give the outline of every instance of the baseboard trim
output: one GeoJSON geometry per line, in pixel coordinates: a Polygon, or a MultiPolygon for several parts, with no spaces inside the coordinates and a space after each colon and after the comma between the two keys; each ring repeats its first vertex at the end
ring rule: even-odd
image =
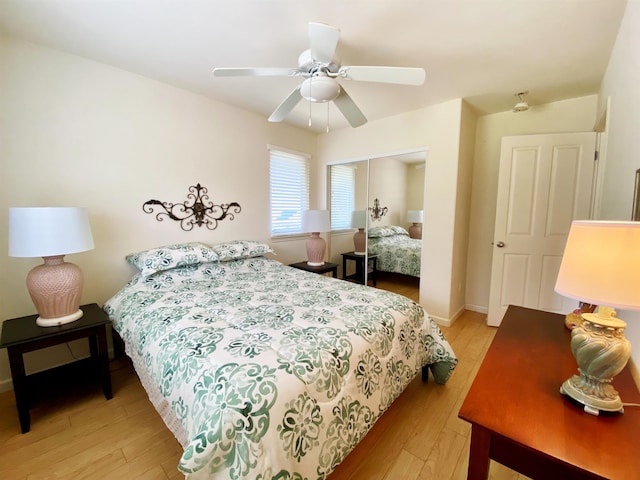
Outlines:
{"type": "Polygon", "coordinates": [[[463,314],[465,310],[469,310],[476,311],[464,306],[462,306],[455,312],[451,318],[437,317],[439,316],[429,315],[439,326],[447,327],[451,327],[459,317],[463,314]]]}
{"type": "Polygon", "coordinates": [[[464,309],[480,313],[487,314],[488,314],[488,307],[484,306],[475,305],[471,304],[467,304],[464,309]]]}
{"type": "Polygon", "coordinates": [[[432,315],[428,315],[434,322],[440,326],[448,327],[452,326],[453,322],[452,320],[432,315]]]}
{"type": "Polygon", "coordinates": [[[11,379],[2,379],[4,380],[0,380],[0,393],[3,393],[8,391],[13,390],[13,384],[11,379]]]}

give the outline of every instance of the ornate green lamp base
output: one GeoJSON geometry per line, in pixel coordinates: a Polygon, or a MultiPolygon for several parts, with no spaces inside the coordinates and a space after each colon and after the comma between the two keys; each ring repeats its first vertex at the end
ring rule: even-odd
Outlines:
{"type": "Polygon", "coordinates": [[[584,406],[585,412],[598,415],[600,411],[624,413],[623,405],[618,393],[612,385],[608,383],[603,383],[596,379],[591,379],[581,376],[575,375],[563,383],[560,389],[561,393],[569,396],[584,406]]]}
{"type": "Polygon", "coordinates": [[[571,349],[578,364],[579,375],[574,375],[562,384],[560,392],[567,395],[583,405],[585,412],[597,415],[601,411],[623,413],[623,405],[618,393],[611,384],[612,379],[624,368],[630,356],[631,350],[630,344],[624,335],[625,322],[615,317],[616,313],[614,309],[600,306],[597,314],[587,313],[582,315],[582,322],[573,328],[571,336],[571,349]]]}

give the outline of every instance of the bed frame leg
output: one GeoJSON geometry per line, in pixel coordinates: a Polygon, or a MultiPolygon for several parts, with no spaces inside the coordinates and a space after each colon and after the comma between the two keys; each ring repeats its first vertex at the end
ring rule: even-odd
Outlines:
{"type": "Polygon", "coordinates": [[[428,383],[429,375],[429,365],[426,365],[422,367],[422,369],[421,378],[423,382],[428,383]]]}

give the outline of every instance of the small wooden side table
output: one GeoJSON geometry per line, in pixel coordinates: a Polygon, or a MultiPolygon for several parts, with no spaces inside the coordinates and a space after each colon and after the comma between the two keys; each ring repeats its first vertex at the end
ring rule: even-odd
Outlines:
{"type": "MultiPolygon", "coordinates": [[[[348,280],[363,284],[365,284],[365,255],[361,254],[357,254],[354,252],[341,253],[343,260],[343,280],[348,280]],[[347,261],[355,261],[356,273],[352,275],[346,275],[347,268],[347,261]]],[[[371,279],[373,286],[377,286],[377,254],[368,254],[368,263],[366,271],[368,275],[368,279],[371,279]]]]}
{"type": "Polygon", "coordinates": [[[310,272],[320,274],[331,272],[333,277],[333,278],[337,278],[337,271],[338,265],[334,263],[326,262],[321,266],[314,266],[308,265],[306,261],[300,262],[288,265],[292,267],[310,272]]]}
{"type": "Polygon", "coordinates": [[[41,327],[36,324],[37,315],[33,315],[4,321],[0,341],[0,348],[7,348],[8,352],[14,391],[22,434],[30,431],[30,406],[29,379],[25,372],[23,354],[32,351],[83,338],[88,338],[92,361],[95,365],[101,380],[102,388],[106,399],[112,399],[112,390],[109,366],[106,327],[110,322],[108,317],[96,303],[80,306],[84,313],[83,317],[73,322],[61,326],[47,327],[41,327]]]}
{"type": "MultiPolygon", "coordinates": [[[[533,479],[561,479],[566,480],[589,479],[627,480],[638,477],[640,470],[640,408],[628,407],[623,414],[604,414],[594,416],[584,412],[582,407],[559,392],[562,382],[577,372],[577,365],[570,348],[570,331],[563,326],[565,316],[511,305],[508,309],[459,412],[459,417],[471,423],[472,427],[468,475],[469,480],[484,480],[488,478],[489,460],[494,460],[533,479]]],[[[640,394],[627,367],[612,380],[623,401],[629,403],[640,403],[640,394]]]]}

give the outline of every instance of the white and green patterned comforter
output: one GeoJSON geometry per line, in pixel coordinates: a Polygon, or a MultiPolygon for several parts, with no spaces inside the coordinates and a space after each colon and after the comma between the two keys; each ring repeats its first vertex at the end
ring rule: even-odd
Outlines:
{"type": "Polygon", "coordinates": [[[159,413],[185,449],[178,467],[189,479],[318,479],[325,478],[363,437],[378,418],[424,366],[429,365],[437,383],[445,383],[458,361],[439,329],[418,304],[399,295],[298,270],[263,256],[223,262],[202,263],[163,271],[147,276],[137,275],[103,307],[123,341],[144,386],[159,413]]]}
{"type": "Polygon", "coordinates": [[[369,238],[368,241],[368,252],[371,254],[377,254],[377,270],[387,272],[392,272],[399,273],[416,277],[420,277],[421,257],[422,240],[409,238],[408,234],[398,233],[398,234],[369,238]]]}

